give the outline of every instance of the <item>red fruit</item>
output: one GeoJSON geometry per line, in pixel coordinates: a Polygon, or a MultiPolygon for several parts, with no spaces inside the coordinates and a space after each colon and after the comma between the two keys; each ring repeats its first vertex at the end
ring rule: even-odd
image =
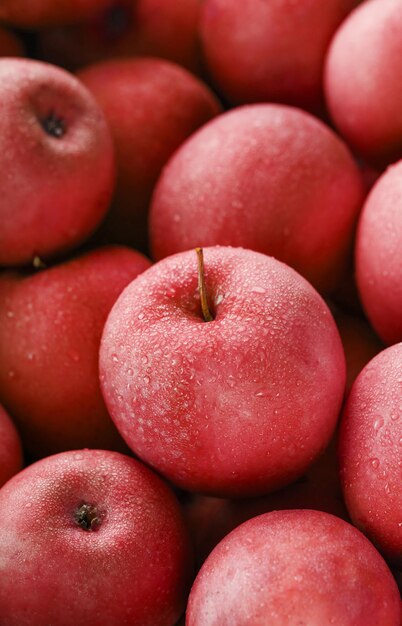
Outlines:
{"type": "Polygon", "coordinates": [[[402,91],[400,87],[400,78],[402,74],[402,0],[369,0],[364,2],[346,19],[337,32],[331,44],[326,61],[325,78],[325,89],[327,102],[333,121],[351,146],[369,161],[379,166],[388,164],[402,158],[402,91]]]}
{"type": "Polygon", "coordinates": [[[1,0],[0,9],[0,20],[8,22],[14,26],[35,29],[54,24],[63,24],[82,20],[89,17],[95,13],[95,11],[110,5],[113,0],[59,0],[55,3],[54,0],[1,0]]]}
{"type": "Polygon", "coordinates": [[[125,448],[109,417],[100,392],[98,377],[98,350],[104,323],[112,306],[124,287],[150,264],[143,256],[129,249],[111,247],[94,251],[79,258],[33,274],[3,273],[0,277],[0,399],[16,420],[26,448],[36,457],[63,450],[85,447],[125,448]]]}
{"type": "Polygon", "coordinates": [[[9,626],[76,626],[81,623],[90,626],[115,626],[119,624],[150,626],[173,626],[184,609],[189,579],[191,559],[187,535],[178,504],[168,487],[147,468],[133,459],[108,451],[85,450],[77,452],[66,452],[35,463],[13,478],[0,492],[0,611],[2,624],[9,626]]]}
{"type": "Polygon", "coordinates": [[[363,370],[353,386],[343,415],[340,442],[340,464],[342,484],[348,510],[355,524],[359,526],[387,557],[400,566],[402,565],[402,483],[401,479],[402,465],[402,342],[381,352],[363,370]]]}
{"type": "Polygon", "coordinates": [[[152,192],[163,166],[182,142],[198,128],[220,112],[220,106],[210,90],[196,78],[180,67],[159,59],[128,59],[99,63],[80,72],[79,78],[93,94],[106,115],[115,141],[118,177],[112,212],[107,217],[103,231],[109,240],[127,243],[144,248],[147,241],[147,214],[152,192]]]}
{"type": "Polygon", "coordinates": [[[282,106],[266,104],[238,108],[218,117],[196,133],[175,153],[165,168],[156,188],[151,207],[150,236],[154,255],[156,259],[200,245],[229,245],[245,247],[272,255],[293,267],[320,290],[332,290],[342,274],[352,242],[354,226],[364,197],[361,178],[356,165],[344,144],[321,122],[300,110],[282,106]]]}
{"type": "Polygon", "coordinates": [[[201,36],[204,54],[208,68],[216,84],[231,101],[237,103],[264,102],[281,102],[314,109],[320,108],[323,102],[322,75],[325,54],[332,36],[341,21],[360,0],[309,0],[303,3],[280,0],[240,0],[205,0],[201,14],[201,36]]]}
{"type": "Polygon", "coordinates": [[[13,57],[24,56],[24,51],[23,46],[21,42],[16,35],[9,31],[4,28],[0,27],[0,57],[6,56],[7,57],[13,57]]]}
{"type": "Polygon", "coordinates": [[[21,469],[23,464],[22,451],[20,439],[16,429],[12,421],[2,406],[0,404],[0,487],[10,479],[15,474],[21,469]]]}
{"type": "Polygon", "coordinates": [[[49,30],[39,34],[39,44],[43,57],[55,63],[75,69],[94,62],[107,59],[138,56],[150,56],[161,57],[177,63],[196,73],[200,72],[201,61],[199,52],[198,29],[199,12],[202,0],[112,0],[107,10],[101,10],[89,21],[83,24],[49,30]]]}
{"type": "Polygon", "coordinates": [[[2,198],[0,206],[0,267],[31,263],[34,257],[38,256],[45,259],[75,246],[89,236],[104,216],[110,201],[114,183],[114,164],[112,139],[102,112],[91,95],[76,78],[56,67],[26,59],[0,59],[1,104],[0,137],[2,148],[0,159],[0,183],[2,198]]]}
{"type": "Polygon", "coordinates": [[[206,283],[214,319],[206,324],[201,311],[197,288],[197,264],[195,251],[190,251],[165,259],[151,268],[131,284],[117,301],[105,325],[100,352],[100,370],[103,394],[112,417],[128,445],[144,460],[182,488],[203,493],[235,497],[261,494],[291,482],[301,475],[326,446],[333,432],[343,398],[345,379],[344,356],[339,336],[328,308],[313,288],[295,272],[276,260],[251,251],[218,247],[205,250],[206,283]]]}
{"type": "Polygon", "coordinates": [[[357,281],[362,302],[371,323],[382,339],[388,344],[402,341],[402,173],[402,160],[388,169],[375,185],[365,204],[360,218],[356,243],[356,265],[357,281]]]}
{"type": "Polygon", "coordinates": [[[345,626],[400,626],[401,610],[399,591],[390,571],[382,558],[368,540],[354,527],[332,515],[310,510],[277,511],[257,517],[243,524],[227,536],[215,549],[205,563],[195,581],[190,595],[186,618],[186,626],[229,626],[246,624],[250,626],[291,626],[302,623],[311,626],[330,624],[345,626]]]}

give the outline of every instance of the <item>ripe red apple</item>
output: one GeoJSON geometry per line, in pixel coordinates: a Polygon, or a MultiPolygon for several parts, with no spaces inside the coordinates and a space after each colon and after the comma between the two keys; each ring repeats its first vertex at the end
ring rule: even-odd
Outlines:
{"type": "Polygon", "coordinates": [[[5,272],[0,277],[0,399],[15,419],[27,450],[35,457],[78,447],[98,447],[126,449],[109,417],[100,392],[98,377],[98,350],[104,323],[111,308],[123,288],[150,264],[142,255],[126,248],[111,247],[97,250],[49,269],[30,274],[5,272]]]}
{"type": "Polygon", "coordinates": [[[204,564],[193,585],[186,614],[186,626],[229,626],[246,624],[250,626],[291,626],[297,625],[320,626],[332,624],[342,626],[400,626],[401,614],[401,602],[397,586],[387,565],[371,543],[354,527],[334,516],[313,510],[275,511],[255,518],[243,524],[227,536],[215,549],[204,564]]]}
{"type": "Polygon", "coordinates": [[[5,484],[8,480],[22,468],[23,461],[21,444],[19,436],[14,424],[9,416],[0,404],[0,487],[5,484]]]}
{"type": "Polygon", "coordinates": [[[114,163],[112,139],[104,116],[90,93],[77,79],[59,68],[32,60],[30,59],[0,59],[1,100],[0,137],[2,148],[0,159],[0,184],[2,197],[0,207],[0,267],[31,263],[34,257],[38,256],[45,259],[75,246],[90,235],[102,219],[109,205],[114,185],[114,163]]]}
{"type": "Polygon", "coordinates": [[[340,27],[331,43],[326,62],[325,77],[325,89],[327,102],[331,116],[337,127],[352,147],[369,161],[380,166],[388,164],[402,158],[402,91],[400,87],[400,79],[402,72],[402,0],[368,0],[355,9],[340,27]]]}
{"type": "Polygon", "coordinates": [[[340,465],[342,484],[346,503],[350,514],[354,522],[378,547],[384,555],[401,567],[402,563],[402,483],[401,479],[402,467],[402,342],[381,352],[365,367],[352,387],[342,420],[340,443],[340,465]]]}
{"type": "Polygon", "coordinates": [[[310,0],[301,4],[297,2],[250,0],[205,0],[201,13],[201,39],[207,66],[215,83],[230,101],[237,103],[264,102],[282,102],[312,109],[321,109],[323,102],[322,76],[325,54],[333,34],[344,17],[355,7],[359,0],[310,0]]]}
{"type": "Polygon", "coordinates": [[[114,306],[105,325],[100,352],[100,371],[103,394],[111,416],[124,439],[136,454],[181,488],[208,494],[236,497],[257,495],[287,484],[299,477],[326,446],[333,432],[343,398],[345,379],[344,356],[338,332],[327,306],[310,284],[290,268],[272,258],[248,250],[215,247],[205,250],[205,281],[213,317],[208,323],[201,310],[197,289],[197,257],[193,250],[167,258],[152,267],[128,286],[114,306]]]}
{"type": "Polygon", "coordinates": [[[24,51],[22,43],[16,35],[2,27],[0,27],[0,57],[15,57],[24,56],[24,51]]]}
{"type": "Polygon", "coordinates": [[[386,171],[373,188],[364,206],[360,217],[356,242],[356,268],[357,282],[362,302],[371,323],[384,342],[390,344],[402,341],[402,184],[402,159],[386,171]]]}
{"type": "Polygon", "coordinates": [[[1,0],[0,7],[0,21],[4,21],[16,26],[25,28],[36,29],[42,28],[51,24],[63,24],[82,20],[91,16],[98,10],[109,6],[113,0],[59,0],[55,3],[54,0],[1,0]]]}
{"type": "Polygon", "coordinates": [[[319,120],[300,110],[279,105],[263,104],[242,107],[221,115],[198,131],[179,148],[167,164],[157,185],[151,205],[150,226],[151,245],[156,259],[200,245],[229,245],[245,247],[272,255],[293,267],[320,290],[330,291],[340,279],[351,247],[354,227],[363,198],[362,181],[356,165],[344,144],[319,120]]]}
{"type": "Polygon", "coordinates": [[[39,47],[44,58],[61,65],[73,69],[105,59],[139,56],[148,56],[161,57],[177,63],[196,73],[200,73],[201,65],[198,36],[198,20],[202,0],[112,0],[106,9],[101,8],[94,17],[82,24],[57,28],[39,33],[39,47]]]}
{"type": "Polygon", "coordinates": [[[143,58],[103,62],[84,69],[78,76],[95,97],[105,114],[114,137],[117,160],[117,183],[112,210],[107,217],[102,230],[103,235],[113,242],[127,243],[144,249],[148,239],[147,226],[148,209],[153,189],[163,167],[173,153],[189,135],[220,112],[220,106],[210,89],[181,67],[160,59],[147,59],[143,58]]]}
{"type": "Polygon", "coordinates": [[[114,626],[120,624],[148,626],[173,626],[184,609],[191,568],[191,558],[186,530],[177,501],[166,485],[146,467],[133,459],[110,451],[84,450],[66,452],[39,461],[18,474],[0,490],[0,607],[1,623],[8,626],[76,626],[81,623],[90,626],[114,626]]]}

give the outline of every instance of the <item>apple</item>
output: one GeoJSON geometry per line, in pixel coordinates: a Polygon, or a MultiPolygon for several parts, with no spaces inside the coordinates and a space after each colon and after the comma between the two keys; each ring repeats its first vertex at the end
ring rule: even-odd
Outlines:
{"type": "Polygon", "coordinates": [[[103,114],[91,94],[76,78],[57,67],[31,60],[0,58],[0,74],[2,113],[0,119],[0,137],[2,148],[0,159],[0,182],[2,197],[0,208],[0,266],[11,266],[31,263],[36,256],[46,259],[76,246],[93,232],[103,217],[109,205],[114,186],[115,170],[112,138],[103,114]]]}
{"type": "Polygon", "coordinates": [[[400,626],[401,614],[401,602],[397,586],[387,565],[371,543],[357,529],[335,516],[313,510],[274,511],[255,518],[243,524],[232,532],[217,546],[204,564],[194,583],[189,600],[186,617],[186,626],[231,626],[235,625],[260,626],[291,626],[299,625],[320,626],[327,624],[349,626],[400,626]]]}
{"type": "Polygon", "coordinates": [[[4,485],[12,476],[21,470],[23,463],[22,449],[19,435],[13,422],[3,407],[0,404],[0,487],[4,485]]]}
{"type": "Polygon", "coordinates": [[[402,160],[386,170],[374,186],[363,208],[359,221],[356,243],[356,271],[358,288],[364,308],[373,327],[386,344],[390,344],[402,341],[402,195],[402,160]]]}
{"type": "Polygon", "coordinates": [[[42,28],[51,24],[60,24],[73,22],[82,20],[89,17],[102,8],[106,8],[111,4],[112,0],[59,0],[55,3],[54,0],[1,0],[0,7],[0,21],[8,22],[14,26],[32,29],[37,29],[42,28]]]}
{"type": "Polygon", "coordinates": [[[23,45],[19,38],[15,34],[8,30],[0,26],[0,57],[15,57],[24,56],[24,50],[23,45]]]}
{"type": "Polygon", "coordinates": [[[208,87],[181,67],[160,59],[143,58],[139,59],[122,59],[98,63],[79,72],[78,77],[92,93],[101,107],[109,123],[115,143],[117,162],[117,183],[112,210],[108,215],[102,229],[103,236],[114,242],[123,243],[146,249],[148,236],[147,229],[148,208],[153,189],[163,167],[173,153],[189,135],[220,112],[220,105],[208,87]]]}
{"type": "Polygon", "coordinates": [[[325,55],[332,36],[344,17],[357,5],[359,0],[311,0],[302,3],[279,0],[262,1],[256,0],[205,0],[202,7],[200,28],[202,47],[207,66],[216,85],[232,103],[280,102],[320,111],[323,105],[322,75],[325,55]]]}
{"type": "Polygon", "coordinates": [[[368,0],[355,9],[339,28],[333,39],[327,55],[325,71],[325,92],[330,114],[335,124],[352,148],[374,165],[381,167],[402,158],[402,118],[400,114],[402,106],[402,91],[400,87],[400,77],[402,73],[402,0],[368,0]]]}
{"type": "Polygon", "coordinates": [[[197,246],[227,245],[240,246],[269,254],[293,267],[321,291],[330,291],[335,287],[344,272],[358,214],[364,198],[361,176],[349,151],[330,129],[314,117],[298,109],[280,105],[262,104],[241,107],[228,112],[209,122],[182,145],[168,162],[157,184],[151,205],[150,222],[150,240],[154,258],[158,259],[197,246]]]}
{"type": "Polygon", "coordinates": [[[100,450],[67,451],[39,461],[19,473],[0,490],[0,607],[1,623],[8,626],[75,626],[79,624],[90,626],[114,626],[121,624],[140,626],[173,626],[184,609],[191,570],[191,554],[186,530],[178,503],[169,488],[147,468],[137,461],[118,453],[100,450]]]}
{"type": "Polygon", "coordinates": [[[205,265],[199,251],[199,278],[201,299],[197,290],[197,257],[194,251],[180,253],[157,263],[129,285],[117,300],[106,322],[100,347],[100,371],[102,391],[111,416],[125,441],[139,457],[181,488],[206,494],[230,497],[259,495],[288,484],[300,476],[327,445],[334,430],[344,393],[345,365],[342,346],[335,323],[325,303],[311,285],[294,271],[277,260],[249,250],[218,247],[205,250],[205,265]]]}
{"type": "Polygon", "coordinates": [[[198,37],[198,21],[202,0],[112,0],[106,10],[101,8],[91,19],[78,25],[64,26],[41,32],[38,37],[39,48],[43,58],[71,69],[76,69],[85,65],[110,58],[141,56],[161,57],[179,64],[196,73],[201,73],[201,60],[198,37]]]}
{"type": "Polygon", "coordinates": [[[387,348],[371,360],[358,377],[353,386],[342,418],[339,454],[342,486],[347,507],[354,522],[377,546],[381,552],[397,566],[402,567],[402,483],[401,479],[402,465],[402,342],[387,348]]]}
{"type": "Polygon", "coordinates": [[[133,250],[117,247],[105,247],[51,268],[34,273],[6,272],[0,275],[0,400],[16,421],[26,448],[34,458],[68,449],[83,447],[102,447],[126,450],[108,414],[101,395],[98,378],[98,350],[104,323],[113,304],[124,287],[151,264],[146,258],[133,250]]]}

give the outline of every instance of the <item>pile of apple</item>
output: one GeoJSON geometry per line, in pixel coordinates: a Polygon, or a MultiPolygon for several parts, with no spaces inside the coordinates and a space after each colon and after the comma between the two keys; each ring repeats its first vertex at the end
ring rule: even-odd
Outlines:
{"type": "Polygon", "coordinates": [[[0,626],[343,626],[401,626],[402,532],[402,0],[0,0],[0,626]]]}

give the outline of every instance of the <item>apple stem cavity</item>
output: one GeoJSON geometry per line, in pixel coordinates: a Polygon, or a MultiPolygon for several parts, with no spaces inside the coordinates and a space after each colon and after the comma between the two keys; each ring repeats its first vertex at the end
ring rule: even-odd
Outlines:
{"type": "Polygon", "coordinates": [[[208,303],[205,281],[204,264],[203,249],[199,247],[195,249],[196,251],[198,259],[198,289],[200,296],[201,306],[203,318],[205,322],[209,322],[214,320],[209,308],[208,303]]]}
{"type": "Polygon", "coordinates": [[[100,517],[99,512],[96,506],[89,504],[84,503],[78,507],[74,514],[74,519],[78,526],[80,526],[83,530],[88,531],[93,531],[97,529],[100,525],[101,521],[100,517]]]}
{"type": "Polygon", "coordinates": [[[54,111],[51,111],[46,118],[42,120],[41,124],[46,133],[51,136],[58,139],[62,138],[66,133],[66,126],[65,122],[62,118],[58,117],[54,111]]]}

